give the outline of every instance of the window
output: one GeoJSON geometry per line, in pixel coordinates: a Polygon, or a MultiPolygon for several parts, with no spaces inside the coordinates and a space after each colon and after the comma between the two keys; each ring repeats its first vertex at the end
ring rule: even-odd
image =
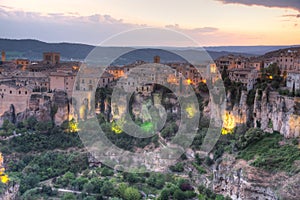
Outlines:
{"type": "Polygon", "coordinates": [[[12,94],[12,91],[10,89],[10,94],[12,94]]]}
{"type": "Polygon", "coordinates": [[[19,94],[21,94],[21,91],[19,91],[19,94]]]}

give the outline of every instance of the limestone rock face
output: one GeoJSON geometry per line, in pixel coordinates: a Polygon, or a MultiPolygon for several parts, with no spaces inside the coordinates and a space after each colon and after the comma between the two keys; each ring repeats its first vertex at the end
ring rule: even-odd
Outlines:
{"type": "Polygon", "coordinates": [[[300,174],[297,174],[297,175],[288,179],[287,180],[285,184],[279,189],[279,192],[278,192],[281,198],[281,199],[294,200],[299,200],[300,198],[300,174]]]}
{"type": "Polygon", "coordinates": [[[17,196],[19,188],[19,184],[15,184],[15,185],[9,187],[0,195],[0,199],[3,200],[17,200],[18,198],[17,196]]]}
{"type": "Polygon", "coordinates": [[[300,193],[299,188],[300,180],[300,176],[299,174],[294,177],[289,177],[284,173],[280,173],[272,174],[254,167],[250,166],[246,161],[242,160],[236,160],[233,156],[225,154],[221,162],[214,167],[214,173],[213,188],[215,192],[228,196],[235,200],[254,199],[274,200],[281,199],[289,200],[290,199],[300,199],[300,193]]]}
{"type": "Polygon", "coordinates": [[[238,105],[234,105],[232,109],[232,113],[235,117],[235,121],[237,125],[240,124],[246,123],[246,121],[250,118],[249,113],[249,108],[246,102],[247,102],[247,93],[246,91],[242,91],[241,93],[241,97],[238,105]]]}
{"type": "Polygon", "coordinates": [[[254,127],[259,127],[263,130],[272,132],[273,131],[277,131],[284,135],[284,137],[288,138],[299,137],[300,123],[300,117],[298,109],[296,105],[298,104],[299,100],[298,98],[289,97],[280,95],[276,92],[270,92],[264,91],[261,98],[259,98],[257,93],[254,103],[253,115],[254,123],[254,127]]]}
{"type": "Polygon", "coordinates": [[[14,123],[20,122],[25,120],[32,116],[36,118],[38,122],[39,121],[51,121],[53,117],[55,124],[60,125],[64,121],[69,119],[69,115],[70,111],[69,106],[69,101],[66,93],[62,91],[57,91],[53,93],[45,95],[37,94],[33,94],[31,95],[28,103],[28,107],[24,107],[23,112],[15,113],[14,105],[12,103],[10,110],[6,111],[0,118],[0,126],[6,118],[7,119],[14,123]]]}
{"type": "MultiPolygon", "coordinates": [[[[235,125],[237,126],[242,124],[249,123],[253,126],[261,129],[267,132],[277,131],[284,135],[284,137],[289,138],[295,138],[300,137],[300,98],[294,97],[290,97],[279,95],[278,92],[273,92],[263,91],[260,95],[257,90],[254,101],[254,104],[250,106],[247,105],[247,92],[242,90],[241,97],[239,103],[233,104],[231,102],[232,95],[229,91],[227,95],[226,105],[226,109],[229,114],[234,116],[235,125]]],[[[209,110],[210,102],[209,105],[204,108],[204,115],[209,116],[211,112],[211,108],[209,110]]]]}
{"type": "Polygon", "coordinates": [[[66,93],[62,91],[58,91],[54,93],[53,98],[52,106],[55,106],[55,109],[57,109],[55,114],[54,119],[55,124],[60,125],[60,124],[64,122],[62,121],[69,120],[69,115],[70,111],[69,106],[69,102],[68,97],[66,93]]]}

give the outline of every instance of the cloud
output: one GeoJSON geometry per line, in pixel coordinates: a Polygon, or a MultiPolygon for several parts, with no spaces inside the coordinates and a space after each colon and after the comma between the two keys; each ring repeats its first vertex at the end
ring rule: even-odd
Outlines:
{"type": "Polygon", "coordinates": [[[282,15],[282,17],[293,17],[300,18],[300,14],[285,14],[287,15],[282,15]]]}
{"type": "Polygon", "coordinates": [[[61,41],[66,42],[76,42],[92,44],[97,44],[107,38],[120,32],[136,28],[144,27],[144,25],[129,23],[124,22],[122,19],[117,19],[109,15],[94,14],[89,16],[81,16],[76,13],[69,13],[65,14],[61,13],[52,13],[44,14],[36,12],[26,12],[19,10],[11,10],[6,8],[0,7],[0,27],[6,27],[1,29],[0,36],[2,38],[12,38],[21,39],[25,38],[36,39],[52,42],[57,42],[61,41]]]}
{"type": "Polygon", "coordinates": [[[201,34],[214,33],[219,30],[218,28],[214,27],[200,27],[191,29],[183,28],[182,28],[177,24],[173,25],[166,25],[165,27],[169,29],[173,29],[174,30],[183,32],[193,34],[201,34]]]}
{"type": "Polygon", "coordinates": [[[88,19],[93,22],[100,23],[116,24],[123,23],[123,20],[121,19],[116,19],[110,16],[111,15],[107,15],[93,14],[95,15],[88,16],[88,19]]]}
{"type": "MultiPolygon", "coordinates": [[[[149,26],[146,24],[138,24],[125,22],[123,19],[118,19],[109,15],[96,13],[96,14],[86,16],[82,16],[77,13],[50,13],[44,14],[36,12],[26,12],[18,10],[11,10],[0,7],[0,27],[5,27],[0,33],[0,37],[5,38],[9,38],[24,39],[22,38],[37,39],[49,42],[75,42],[91,44],[98,44],[108,38],[121,32],[139,28],[144,28],[149,26]]],[[[211,27],[201,27],[188,29],[180,27],[177,23],[174,25],[166,25],[165,27],[185,34],[197,39],[200,37],[210,37],[214,39],[213,34],[219,35],[219,28],[211,27]]],[[[171,40],[176,44],[182,45],[177,37],[172,39],[168,36],[162,35],[163,31],[157,33],[153,40],[157,40],[159,44],[164,45],[164,41],[171,40]]],[[[140,39],[150,44],[154,41],[146,41],[149,36],[140,39]]]]}
{"type": "Polygon", "coordinates": [[[298,0],[215,0],[221,2],[224,4],[241,4],[251,6],[255,5],[268,7],[287,8],[293,9],[299,11],[300,11],[300,1],[298,0]]]}

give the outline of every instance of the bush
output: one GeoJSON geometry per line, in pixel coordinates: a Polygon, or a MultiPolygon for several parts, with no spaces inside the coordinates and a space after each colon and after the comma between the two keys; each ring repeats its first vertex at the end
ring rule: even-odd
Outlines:
{"type": "Polygon", "coordinates": [[[209,156],[206,156],[205,159],[205,163],[207,166],[211,166],[214,162],[209,156]]]}
{"type": "Polygon", "coordinates": [[[113,176],[114,175],[114,171],[111,169],[107,167],[104,167],[101,173],[102,176],[113,176]]]}
{"type": "Polygon", "coordinates": [[[137,200],[141,199],[141,196],[138,190],[134,188],[130,187],[129,187],[125,190],[124,195],[125,200],[137,200]]]}
{"type": "Polygon", "coordinates": [[[236,142],[236,145],[238,149],[243,149],[247,147],[250,144],[254,142],[258,141],[264,136],[264,132],[260,129],[256,128],[251,128],[243,135],[239,136],[239,138],[236,142]]]}
{"type": "Polygon", "coordinates": [[[169,169],[173,172],[183,172],[184,170],[184,164],[182,163],[177,163],[177,164],[170,166],[169,169]]]}
{"type": "Polygon", "coordinates": [[[272,172],[281,171],[294,172],[295,168],[294,167],[294,163],[296,160],[300,160],[300,152],[296,146],[292,145],[279,145],[279,143],[284,137],[278,133],[274,133],[272,134],[267,134],[263,135],[260,139],[250,143],[243,150],[239,152],[239,154],[237,158],[241,158],[246,160],[250,160],[255,159],[251,164],[252,165],[272,172]]]}

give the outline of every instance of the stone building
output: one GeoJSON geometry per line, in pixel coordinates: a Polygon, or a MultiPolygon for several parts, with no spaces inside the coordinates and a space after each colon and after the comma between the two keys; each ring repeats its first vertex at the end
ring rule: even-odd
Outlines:
{"type": "Polygon", "coordinates": [[[249,59],[245,57],[241,56],[227,55],[229,56],[223,56],[217,59],[216,60],[215,62],[219,70],[220,71],[234,69],[239,68],[245,68],[247,67],[249,63],[249,59]]]}
{"type": "Polygon", "coordinates": [[[109,73],[113,75],[116,79],[121,77],[124,76],[124,67],[121,67],[109,66],[107,70],[108,72],[109,73]]]}
{"type": "Polygon", "coordinates": [[[54,52],[44,52],[43,55],[43,64],[46,64],[55,65],[60,63],[60,53],[54,52]]]}
{"type": "Polygon", "coordinates": [[[101,88],[101,87],[105,87],[107,86],[115,80],[115,77],[111,74],[107,72],[104,72],[99,79],[98,84],[97,86],[101,88]]]}
{"type": "Polygon", "coordinates": [[[18,113],[23,111],[27,108],[28,108],[29,99],[33,90],[33,88],[29,86],[16,86],[15,84],[9,83],[0,83],[0,116],[4,114],[5,111],[9,110],[11,105],[14,105],[15,113],[18,113]]]}
{"type": "Polygon", "coordinates": [[[257,70],[255,69],[247,68],[245,69],[233,69],[229,70],[229,79],[234,82],[239,82],[243,84],[247,89],[247,90],[251,90],[256,82],[256,80],[258,76],[257,70]]]}
{"type": "Polygon", "coordinates": [[[14,61],[17,66],[21,66],[22,68],[22,70],[26,70],[27,67],[30,63],[31,62],[27,59],[22,59],[21,58],[14,60],[14,61]]]}
{"type": "Polygon", "coordinates": [[[298,51],[294,51],[288,50],[288,51],[281,53],[280,56],[276,57],[276,62],[278,65],[281,71],[281,73],[298,70],[300,70],[300,55],[298,51]]]}
{"type": "Polygon", "coordinates": [[[31,86],[35,92],[48,92],[50,88],[49,83],[49,78],[46,74],[39,72],[20,71],[16,71],[12,74],[13,78],[12,79],[14,80],[16,85],[19,86],[31,86]]]}
{"type": "Polygon", "coordinates": [[[253,68],[257,70],[258,71],[259,71],[263,68],[263,64],[262,60],[258,60],[258,59],[253,58],[249,60],[247,68],[253,68]]]}
{"type": "Polygon", "coordinates": [[[71,72],[72,73],[62,72],[64,71],[60,71],[58,72],[54,72],[50,73],[49,77],[50,81],[50,89],[51,91],[60,90],[64,91],[69,95],[67,96],[71,97],[75,81],[76,74],[71,72]]]}

